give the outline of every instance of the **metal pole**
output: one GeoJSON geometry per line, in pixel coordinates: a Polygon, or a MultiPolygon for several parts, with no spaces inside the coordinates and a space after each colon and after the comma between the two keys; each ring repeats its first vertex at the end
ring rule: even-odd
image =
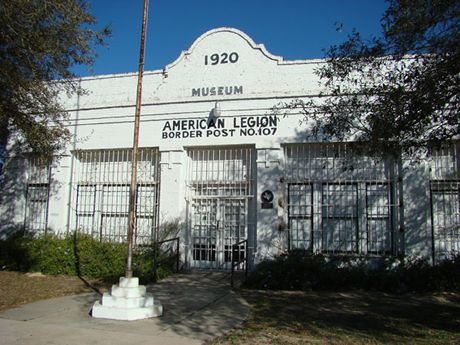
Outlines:
{"type": "Polygon", "coordinates": [[[141,37],[139,61],[138,80],[137,88],[136,105],[135,117],[134,136],[133,142],[132,161],[129,207],[128,232],[128,254],[126,270],[126,278],[131,278],[133,273],[132,268],[133,236],[135,221],[135,216],[137,193],[137,174],[138,152],[139,130],[140,116],[142,92],[142,82],[144,67],[144,54],[148,7],[148,0],[144,0],[144,6],[141,37]]]}

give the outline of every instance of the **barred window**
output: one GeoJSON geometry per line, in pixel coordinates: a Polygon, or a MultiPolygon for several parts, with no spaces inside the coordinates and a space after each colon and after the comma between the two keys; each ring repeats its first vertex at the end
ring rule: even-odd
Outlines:
{"type": "Polygon", "coordinates": [[[456,256],[460,255],[460,173],[458,156],[460,149],[460,142],[453,142],[431,152],[430,164],[431,182],[430,180],[432,215],[432,221],[433,257],[435,261],[446,259],[450,259],[456,256]]]}
{"type": "Polygon", "coordinates": [[[316,252],[333,253],[386,254],[395,252],[395,229],[397,225],[397,199],[398,167],[395,161],[388,159],[378,159],[368,155],[353,143],[314,143],[310,144],[290,144],[284,146],[284,180],[286,184],[288,207],[289,245],[290,249],[298,248],[316,252]]]}
{"type": "MultiPolygon", "coordinates": [[[[74,181],[75,190],[73,227],[83,233],[90,234],[101,239],[118,242],[122,242],[127,240],[129,193],[131,177],[131,163],[132,149],[111,149],[109,150],[100,150],[78,151],[74,152],[77,162],[74,173],[74,181]]],[[[154,232],[157,226],[157,222],[159,179],[159,154],[157,149],[151,148],[139,148],[138,165],[136,219],[134,239],[136,244],[146,244],[154,240],[154,232]]]]}
{"type": "Polygon", "coordinates": [[[25,230],[34,233],[42,233],[46,232],[48,223],[49,191],[50,193],[50,166],[47,160],[35,158],[31,158],[27,160],[26,167],[27,186],[26,195],[25,230]]]}

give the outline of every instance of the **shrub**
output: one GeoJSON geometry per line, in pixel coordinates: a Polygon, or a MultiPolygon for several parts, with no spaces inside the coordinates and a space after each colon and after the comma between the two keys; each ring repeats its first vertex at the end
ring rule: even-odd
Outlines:
{"type": "Polygon", "coordinates": [[[356,289],[377,290],[396,293],[411,291],[431,291],[460,290],[460,256],[450,261],[444,261],[435,266],[431,266],[426,260],[402,260],[398,258],[389,258],[369,259],[350,256],[341,256],[329,257],[319,254],[311,254],[300,252],[293,252],[288,255],[283,255],[261,262],[249,276],[245,284],[248,288],[279,290],[330,290],[334,291],[356,289]]]}
{"type": "MultiPolygon", "coordinates": [[[[61,238],[52,234],[36,236],[17,234],[5,240],[0,241],[0,264],[3,269],[25,271],[33,271],[56,275],[60,274],[71,275],[100,279],[109,282],[116,282],[120,276],[124,275],[127,256],[127,245],[123,243],[106,242],[95,239],[88,235],[75,234],[61,238]]],[[[167,255],[160,253],[155,254],[154,246],[134,247],[133,254],[133,274],[140,278],[141,282],[145,283],[166,277],[173,272],[171,258],[167,255]]]]}

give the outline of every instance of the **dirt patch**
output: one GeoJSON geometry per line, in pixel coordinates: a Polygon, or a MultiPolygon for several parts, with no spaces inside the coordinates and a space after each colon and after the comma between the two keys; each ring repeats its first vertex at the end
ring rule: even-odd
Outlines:
{"type": "Polygon", "coordinates": [[[77,277],[61,276],[50,276],[37,273],[24,273],[4,271],[0,271],[0,311],[16,307],[39,300],[62,296],[87,292],[91,292],[97,290],[100,292],[107,291],[108,285],[94,280],[87,281],[77,277]]]}

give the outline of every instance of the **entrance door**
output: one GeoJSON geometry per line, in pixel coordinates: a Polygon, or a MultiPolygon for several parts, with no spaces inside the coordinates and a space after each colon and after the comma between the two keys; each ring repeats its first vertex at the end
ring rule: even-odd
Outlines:
{"type": "MultiPolygon", "coordinates": [[[[232,259],[231,254],[233,245],[247,238],[247,232],[246,228],[247,218],[247,200],[239,198],[235,199],[209,198],[202,199],[198,198],[193,200],[192,210],[193,216],[191,225],[193,250],[192,257],[192,266],[196,268],[217,269],[231,269],[230,264],[232,259]]],[[[239,247],[240,255],[244,255],[244,244],[239,247]]]]}
{"type": "MultiPolygon", "coordinates": [[[[232,246],[240,242],[248,239],[249,217],[250,204],[253,197],[252,189],[253,185],[251,177],[252,157],[251,148],[224,148],[222,149],[194,149],[189,151],[189,175],[188,179],[190,196],[189,201],[190,260],[192,268],[223,270],[231,270],[232,246]]],[[[242,260],[246,252],[247,242],[240,244],[235,254],[242,260]]]]}

